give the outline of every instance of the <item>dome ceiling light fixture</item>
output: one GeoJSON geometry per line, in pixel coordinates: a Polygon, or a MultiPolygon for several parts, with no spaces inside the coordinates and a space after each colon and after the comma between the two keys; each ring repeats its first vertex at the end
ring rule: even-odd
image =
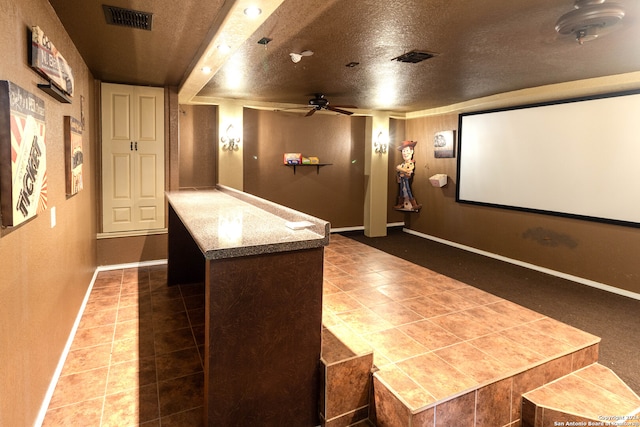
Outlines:
{"type": "Polygon", "coordinates": [[[602,34],[602,29],[611,27],[618,23],[625,15],[625,11],[622,6],[616,3],[605,3],[605,0],[575,0],[573,10],[561,16],[556,23],[555,29],[559,34],[566,35],[573,34],[580,45],[587,41],[593,40],[602,34]]]}

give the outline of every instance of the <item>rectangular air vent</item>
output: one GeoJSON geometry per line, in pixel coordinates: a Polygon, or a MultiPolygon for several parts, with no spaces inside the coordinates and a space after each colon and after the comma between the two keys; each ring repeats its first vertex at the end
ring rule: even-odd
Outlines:
{"type": "Polygon", "coordinates": [[[148,12],[137,11],[111,6],[103,5],[106,22],[109,24],[131,28],[147,30],[151,31],[152,23],[152,14],[148,12]]]}
{"type": "Polygon", "coordinates": [[[437,54],[429,52],[413,50],[397,57],[393,58],[392,61],[395,60],[400,62],[411,63],[418,63],[435,56],[437,54]]]}

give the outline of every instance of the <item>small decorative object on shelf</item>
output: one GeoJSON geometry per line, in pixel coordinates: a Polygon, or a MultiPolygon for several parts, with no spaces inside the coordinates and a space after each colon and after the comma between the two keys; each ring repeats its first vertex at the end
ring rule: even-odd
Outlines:
{"type": "Polygon", "coordinates": [[[283,160],[284,164],[287,165],[298,165],[303,163],[303,158],[301,153],[284,153],[283,160]]]}
{"type": "Polygon", "coordinates": [[[332,165],[329,163],[320,163],[319,158],[315,156],[303,157],[301,153],[284,153],[283,160],[285,166],[289,166],[293,167],[294,173],[295,175],[296,171],[296,166],[316,166],[317,172],[319,175],[319,170],[321,166],[332,165]]]}

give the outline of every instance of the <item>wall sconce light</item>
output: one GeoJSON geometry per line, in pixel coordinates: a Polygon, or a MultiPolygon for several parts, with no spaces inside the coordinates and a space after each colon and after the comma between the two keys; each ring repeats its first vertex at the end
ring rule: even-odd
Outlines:
{"type": "Polygon", "coordinates": [[[261,15],[262,11],[259,7],[255,6],[250,6],[244,9],[244,13],[247,17],[251,18],[255,18],[261,15]]]}
{"type": "Polygon", "coordinates": [[[387,139],[383,133],[384,132],[380,131],[377,136],[375,141],[374,142],[374,149],[376,153],[382,154],[387,152],[388,147],[388,143],[387,139]]]}
{"type": "Polygon", "coordinates": [[[239,148],[240,139],[237,135],[235,129],[231,123],[227,128],[225,134],[220,139],[222,145],[222,149],[228,151],[237,151],[239,148]]]}

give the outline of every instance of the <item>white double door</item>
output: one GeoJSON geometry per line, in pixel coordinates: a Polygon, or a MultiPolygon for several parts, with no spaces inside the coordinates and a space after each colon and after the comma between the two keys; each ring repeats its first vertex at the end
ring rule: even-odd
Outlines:
{"type": "Polygon", "coordinates": [[[116,84],[102,83],[101,91],[102,137],[102,167],[103,233],[159,229],[165,227],[164,176],[164,88],[142,87],[116,84]]]}

